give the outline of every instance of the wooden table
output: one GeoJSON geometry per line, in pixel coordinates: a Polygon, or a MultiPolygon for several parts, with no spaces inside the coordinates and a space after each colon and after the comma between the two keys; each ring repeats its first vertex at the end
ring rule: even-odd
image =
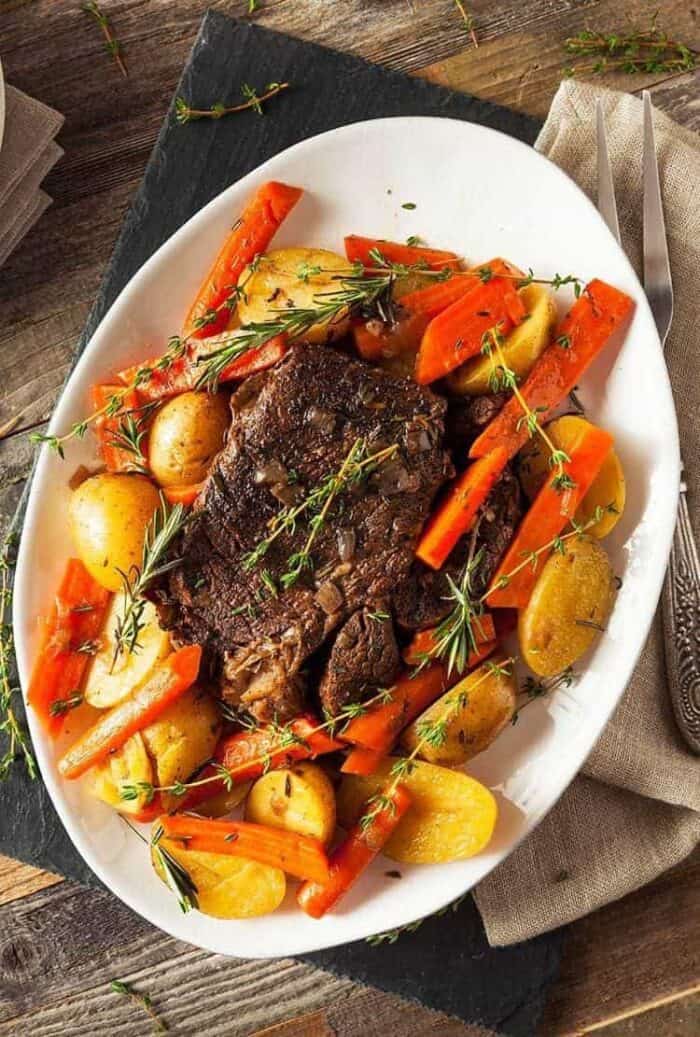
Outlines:
{"type": "MultiPolygon", "coordinates": [[[[104,52],[97,27],[72,2],[4,0],[0,47],[8,81],[67,114],[61,141],[67,154],[45,183],[55,203],[0,272],[0,424],[19,414],[18,427],[0,444],[0,528],[6,524],[27,476],[32,450],[26,433],[43,425],[52,408],[129,201],[137,185],[200,18],[207,5],[243,15],[248,0],[207,3],[203,0],[103,0],[125,52],[130,78],[122,79],[104,52]]],[[[281,1037],[465,1034],[459,1022],[294,962],[246,963],[207,954],[159,934],[107,894],[90,891],[0,857],[0,1037],[4,1034],[130,1034],[150,1032],[139,1007],[109,991],[109,980],[118,976],[149,992],[176,1034],[243,1034],[261,1031],[281,1037]]],[[[466,4],[475,16],[480,47],[474,48],[451,0],[259,0],[258,22],[544,117],[560,78],[563,38],[589,24],[615,32],[628,20],[645,23],[651,6],[639,0],[476,0],[466,4]]],[[[700,1033],[698,950],[700,853],[650,886],[568,927],[562,973],[550,996],[541,1032],[552,1035],[606,1028],[607,1035],[700,1033]]],[[[630,90],[652,86],[655,103],[686,125],[700,129],[700,80],[697,73],[606,81],[630,90]]],[[[660,0],[660,24],[669,33],[698,48],[697,12],[690,0],[660,0]]]]}

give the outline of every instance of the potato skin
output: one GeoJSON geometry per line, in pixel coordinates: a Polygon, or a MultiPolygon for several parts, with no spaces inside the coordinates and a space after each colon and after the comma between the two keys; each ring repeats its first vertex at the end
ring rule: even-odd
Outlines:
{"type": "Polygon", "coordinates": [[[149,465],[157,482],[163,487],[194,484],[202,481],[207,475],[214,457],[222,448],[231,417],[228,398],[224,393],[192,392],[183,393],[166,402],[156,415],[151,426],[149,438],[149,465]]]}
{"type": "Polygon", "coordinates": [[[335,796],[332,783],[320,766],[309,762],[301,762],[288,768],[270,771],[255,782],[247,799],[245,813],[247,820],[272,827],[280,828],[315,838],[325,844],[329,844],[335,832],[336,818],[335,796]]]}
{"type": "MultiPolygon", "coordinates": [[[[597,507],[604,509],[604,513],[598,522],[588,528],[587,533],[597,539],[602,539],[610,533],[619,520],[624,510],[626,497],[626,486],[624,474],[618,455],[612,448],[576,512],[575,520],[580,526],[591,520],[597,507]]],[[[532,501],[542,486],[549,471],[549,449],[538,435],[532,439],[520,452],[518,464],[518,474],[525,493],[532,501]]],[[[555,447],[568,452],[591,424],[583,417],[576,415],[566,415],[549,423],[545,429],[555,447]]]]}
{"type": "MultiPolygon", "coordinates": [[[[412,803],[383,850],[388,858],[406,863],[439,863],[468,858],[482,851],[491,840],[498,813],[496,801],[490,790],[466,774],[417,760],[413,772],[401,780],[412,796],[412,803]]],[[[337,796],[338,817],[341,825],[347,829],[361,816],[366,799],[380,791],[390,780],[392,761],[388,760],[371,775],[364,777],[344,775],[337,796]]]]}
{"type": "MultiPolygon", "coordinates": [[[[197,888],[197,896],[200,912],[210,916],[225,919],[238,919],[258,917],[276,910],[283,901],[286,891],[286,880],[284,871],[243,858],[184,849],[180,842],[163,837],[158,844],[168,851],[187,871],[197,888]]],[[[152,850],[152,863],[157,874],[164,879],[159,863],[152,850]]]]}
{"type": "MultiPolygon", "coordinates": [[[[503,351],[506,362],[521,380],[527,375],[537,359],[549,343],[557,317],[557,312],[553,297],[543,286],[533,283],[520,290],[520,294],[529,314],[528,318],[506,336],[503,351]]],[[[454,371],[447,379],[449,391],[455,395],[482,395],[491,392],[490,381],[493,365],[488,356],[474,358],[454,371]]]]}
{"type": "MultiPolygon", "coordinates": [[[[238,284],[246,292],[238,305],[238,313],[242,324],[268,321],[278,316],[277,311],[293,306],[303,308],[310,307],[318,294],[337,291],[342,287],[335,277],[352,273],[352,266],[347,259],[331,251],[321,249],[301,248],[288,248],[269,251],[261,258],[256,272],[251,275],[249,267],[242,274],[238,284]],[[321,273],[310,275],[303,281],[298,275],[299,268],[304,266],[308,268],[321,267],[321,273]]],[[[337,339],[346,333],[348,321],[341,319],[329,324],[316,324],[301,336],[305,341],[321,343],[337,339]]]]}
{"type": "Polygon", "coordinates": [[[507,675],[498,668],[496,672],[485,666],[476,669],[436,701],[403,731],[401,745],[410,753],[420,741],[421,724],[436,722],[445,713],[447,706],[464,695],[468,696],[465,706],[458,706],[448,714],[446,721],[446,738],[441,746],[423,745],[418,754],[420,758],[434,764],[449,766],[462,765],[486,749],[511,720],[516,709],[517,687],[512,671],[507,675]]]}
{"type": "Polygon", "coordinates": [[[123,584],[117,569],[128,572],[131,566],[140,564],[147,525],[160,504],[160,496],[154,485],[143,475],[102,473],[88,478],[72,493],[69,505],[69,516],[72,533],[78,555],[96,581],[111,591],[119,590],[123,584]]]}
{"type": "Polygon", "coordinates": [[[522,656],[527,665],[540,677],[554,676],[563,671],[587,651],[606,624],[614,602],[614,576],[607,554],[594,538],[584,537],[567,540],[565,554],[553,553],[543,567],[528,605],[519,613],[518,630],[522,656]]]}

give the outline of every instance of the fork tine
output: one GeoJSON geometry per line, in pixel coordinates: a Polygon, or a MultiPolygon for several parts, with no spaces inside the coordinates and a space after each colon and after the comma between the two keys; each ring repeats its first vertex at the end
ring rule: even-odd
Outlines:
{"type": "Polygon", "coordinates": [[[663,346],[671,323],[673,311],[673,292],[657,161],[653,123],[653,112],[649,90],[643,91],[644,114],[643,189],[643,261],[644,285],[663,346]]]}
{"type": "Polygon", "coordinates": [[[596,103],[597,149],[598,208],[606,223],[620,245],[621,242],[613,177],[609,157],[603,109],[600,99],[596,103]]]}

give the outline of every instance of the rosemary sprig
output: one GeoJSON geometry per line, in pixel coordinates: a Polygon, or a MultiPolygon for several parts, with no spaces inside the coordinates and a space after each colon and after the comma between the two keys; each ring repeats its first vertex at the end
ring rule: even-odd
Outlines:
{"type": "Polygon", "coordinates": [[[183,913],[187,913],[191,910],[198,908],[198,888],[187,871],[167,850],[162,847],[161,842],[164,833],[162,827],[158,825],[153,834],[151,841],[151,851],[156,863],[161,869],[167,885],[177,898],[180,907],[183,913]]]}
{"type": "Polygon", "coordinates": [[[152,1019],[154,1026],[154,1033],[168,1033],[168,1028],[165,1022],[153,1006],[152,1000],[149,994],[136,992],[129,983],[117,979],[110,981],[110,987],[112,991],[118,994],[129,997],[133,1002],[141,1007],[152,1019]]]}
{"type": "Polygon", "coordinates": [[[650,74],[689,71],[697,67],[698,51],[670,37],[656,26],[658,11],[653,17],[648,29],[606,33],[586,29],[580,33],[564,40],[564,48],[567,53],[583,60],[581,64],[566,67],[563,71],[565,76],[590,73],[597,75],[615,71],[631,74],[642,73],[650,74]]]}
{"type": "Polygon", "coordinates": [[[122,48],[120,42],[113,34],[108,19],[102,12],[97,3],[92,1],[84,3],[82,7],[84,12],[94,17],[102,32],[105,40],[105,48],[109,54],[113,57],[116,64],[124,77],[128,76],[127,69],[122,54],[122,48]]]}
{"type": "Polygon", "coordinates": [[[116,429],[111,432],[109,441],[111,445],[132,455],[133,460],[129,460],[129,470],[141,474],[149,474],[148,462],[142,448],[143,441],[147,433],[146,420],[152,409],[150,405],[138,410],[125,412],[116,429]]]}
{"type": "Polygon", "coordinates": [[[30,746],[28,733],[17,717],[13,703],[15,695],[19,695],[20,689],[13,682],[11,671],[11,663],[13,651],[13,639],[11,626],[6,620],[6,613],[11,601],[10,571],[12,563],[15,538],[13,534],[8,534],[0,546],[0,733],[3,737],[4,749],[0,758],[0,781],[6,780],[16,759],[22,759],[30,779],[35,779],[37,775],[36,763],[30,746]]]}
{"type": "Polygon", "coordinates": [[[177,122],[184,125],[188,122],[205,118],[218,119],[222,117],[249,109],[253,109],[258,115],[264,115],[262,104],[290,87],[288,82],[267,84],[262,94],[258,94],[256,90],[247,83],[241,84],[241,92],[245,100],[241,103],[227,106],[222,102],[218,102],[207,109],[199,109],[191,107],[182,96],[178,96],[175,101],[175,117],[177,122]]]}
{"type": "Polygon", "coordinates": [[[114,650],[112,669],[123,652],[132,653],[140,648],[139,636],[144,626],[143,614],[146,606],[144,594],[154,580],[172,569],[180,563],[180,558],[165,560],[173,541],[183,530],[189,514],[183,505],[177,504],[171,508],[161,494],[160,508],[156,510],[146,530],[141,565],[131,567],[128,573],[119,570],[123,585],[124,599],[124,608],[117,622],[114,633],[114,650]]]}
{"type": "Polygon", "coordinates": [[[462,0],[455,0],[456,6],[463,20],[465,30],[468,32],[475,48],[479,46],[476,30],[474,17],[465,7],[462,0]]]}

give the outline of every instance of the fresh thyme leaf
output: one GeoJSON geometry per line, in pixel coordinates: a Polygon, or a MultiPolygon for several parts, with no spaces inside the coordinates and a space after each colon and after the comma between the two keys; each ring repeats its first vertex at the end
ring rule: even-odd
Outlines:
{"type": "Polygon", "coordinates": [[[154,1033],[167,1033],[168,1029],[167,1025],[154,1008],[150,995],[146,993],[140,993],[134,990],[132,986],[128,983],[120,980],[111,980],[110,987],[113,992],[128,997],[141,1007],[151,1018],[155,1027],[154,1033]]]}
{"type": "Polygon", "coordinates": [[[125,78],[129,75],[122,54],[122,49],[120,43],[113,34],[107,17],[104,15],[96,2],[88,2],[83,4],[82,8],[84,12],[93,16],[100,28],[103,34],[105,42],[105,48],[109,54],[113,57],[120,71],[125,78]]]}
{"type": "Polygon", "coordinates": [[[565,40],[564,45],[566,53],[582,60],[581,64],[566,67],[563,71],[565,76],[584,74],[598,75],[614,71],[632,74],[642,73],[651,74],[685,72],[694,70],[697,66],[698,52],[679,41],[673,39],[657,27],[658,10],[654,15],[647,29],[605,33],[587,29],[565,40]]]}
{"type": "Polygon", "coordinates": [[[416,204],[412,202],[404,202],[406,203],[402,203],[401,207],[402,209],[411,211],[416,209],[416,204]]]}
{"type": "Polygon", "coordinates": [[[391,618],[389,613],[385,611],[381,610],[375,610],[377,611],[367,612],[367,617],[372,620],[376,622],[382,622],[390,619],[391,618]]]}
{"type": "Polygon", "coordinates": [[[198,109],[189,105],[183,97],[178,96],[175,101],[175,118],[178,123],[185,124],[189,122],[206,118],[216,119],[252,108],[258,115],[263,115],[263,104],[281,92],[289,88],[290,83],[270,83],[262,93],[258,94],[255,88],[244,82],[241,86],[241,92],[244,98],[244,102],[236,105],[226,105],[222,102],[218,102],[207,109],[198,109]]]}
{"type": "Polygon", "coordinates": [[[469,33],[473,44],[476,49],[479,46],[476,31],[475,23],[473,15],[467,11],[462,1],[463,0],[455,0],[456,6],[463,20],[465,30],[469,33]]]}

